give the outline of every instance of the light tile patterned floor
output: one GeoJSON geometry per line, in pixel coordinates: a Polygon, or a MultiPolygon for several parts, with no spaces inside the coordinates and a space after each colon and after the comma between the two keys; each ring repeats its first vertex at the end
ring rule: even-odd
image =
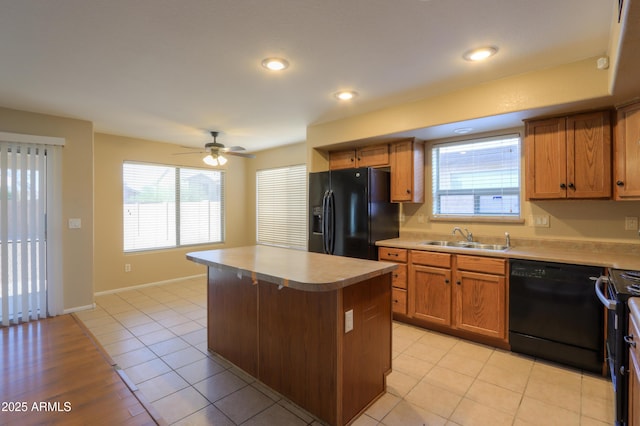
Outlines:
{"type": "MultiPolygon", "coordinates": [[[[613,424],[613,393],[609,381],[594,375],[399,323],[393,323],[393,371],[389,376],[387,393],[355,422],[355,426],[494,425],[560,425],[603,426],[613,424]]],[[[180,425],[320,425],[317,420],[206,349],[206,279],[202,277],[96,297],[97,308],[77,314],[118,364],[168,422],[180,425]]]]}

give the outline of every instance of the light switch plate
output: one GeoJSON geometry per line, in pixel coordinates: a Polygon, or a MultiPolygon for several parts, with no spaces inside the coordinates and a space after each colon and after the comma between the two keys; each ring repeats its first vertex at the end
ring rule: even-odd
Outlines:
{"type": "Polygon", "coordinates": [[[68,228],[71,229],[80,229],[81,227],[81,219],[77,218],[70,218],[68,221],[68,228]]]}
{"type": "Polygon", "coordinates": [[[354,326],[353,321],[353,309],[350,310],[345,312],[345,333],[352,331],[354,326]]]}
{"type": "Polygon", "coordinates": [[[638,217],[625,217],[625,230],[634,230],[632,231],[638,230],[638,217]]]}

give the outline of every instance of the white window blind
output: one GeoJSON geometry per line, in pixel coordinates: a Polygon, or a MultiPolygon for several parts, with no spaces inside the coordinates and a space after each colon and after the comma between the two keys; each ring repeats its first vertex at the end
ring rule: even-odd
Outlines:
{"type": "Polygon", "coordinates": [[[11,142],[0,142],[0,319],[3,326],[62,313],[63,309],[61,231],[61,180],[62,148],[58,146],[11,142]]]}
{"type": "Polygon", "coordinates": [[[432,167],[433,211],[434,216],[486,217],[520,217],[520,136],[515,134],[494,137],[439,144],[434,145],[432,152],[432,167]]]}
{"type": "Polygon", "coordinates": [[[307,179],[306,164],[286,167],[262,170],[258,171],[256,175],[257,201],[257,240],[259,244],[273,245],[304,250],[307,246],[307,179]]]}
{"type": "Polygon", "coordinates": [[[224,171],[185,168],[172,166],[145,164],[125,162],[123,166],[123,201],[124,251],[133,251],[166,248],[187,245],[220,242],[224,241],[224,171]]]}

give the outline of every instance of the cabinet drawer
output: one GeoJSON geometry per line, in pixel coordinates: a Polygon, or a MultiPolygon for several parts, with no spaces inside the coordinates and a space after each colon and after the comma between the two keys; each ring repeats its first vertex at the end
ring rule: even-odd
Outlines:
{"type": "Polygon", "coordinates": [[[398,262],[407,262],[407,249],[392,248],[384,247],[380,247],[378,250],[378,254],[379,260],[388,260],[398,262]]]}
{"type": "Polygon", "coordinates": [[[411,263],[421,265],[432,266],[444,268],[451,268],[451,254],[425,251],[416,250],[412,250],[411,255],[411,263]]]}
{"type": "Polygon", "coordinates": [[[392,272],[392,286],[396,288],[400,288],[405,289],[407,288],[407,264],[398,264],[398,268],[392,272]]]}
{"type": "Polygon", "coordinates": [[[407,292],[408,291],[394,288],[392,290],[392,312],[399,313],[405,315],[407,314],[407,292]]]}
{"type": "Polygon", "coordinates": [[[499,275],[505,275],[506,271],[506,259],[493,258],[489,257],[476,256],[458,255],[457,258],[457,269],[471,271],[482,272],[499,275]]]}

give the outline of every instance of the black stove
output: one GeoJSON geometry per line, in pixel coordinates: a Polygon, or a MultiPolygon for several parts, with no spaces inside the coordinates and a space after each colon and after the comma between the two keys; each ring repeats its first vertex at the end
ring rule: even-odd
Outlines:
{"type": "Polygon", "coordinates": [[[615,396],[615,426],[628,426],[628,388],[629,348],[624,339],[628,332],[628,321],[629,313],[627,302],[630,297],[640,296],[640,272],[612,269],[607,277],[600,277],[596,284],[596,293],[606,308],[608,313],[606,346],[607,350],[607,359],[615,396]]]}

